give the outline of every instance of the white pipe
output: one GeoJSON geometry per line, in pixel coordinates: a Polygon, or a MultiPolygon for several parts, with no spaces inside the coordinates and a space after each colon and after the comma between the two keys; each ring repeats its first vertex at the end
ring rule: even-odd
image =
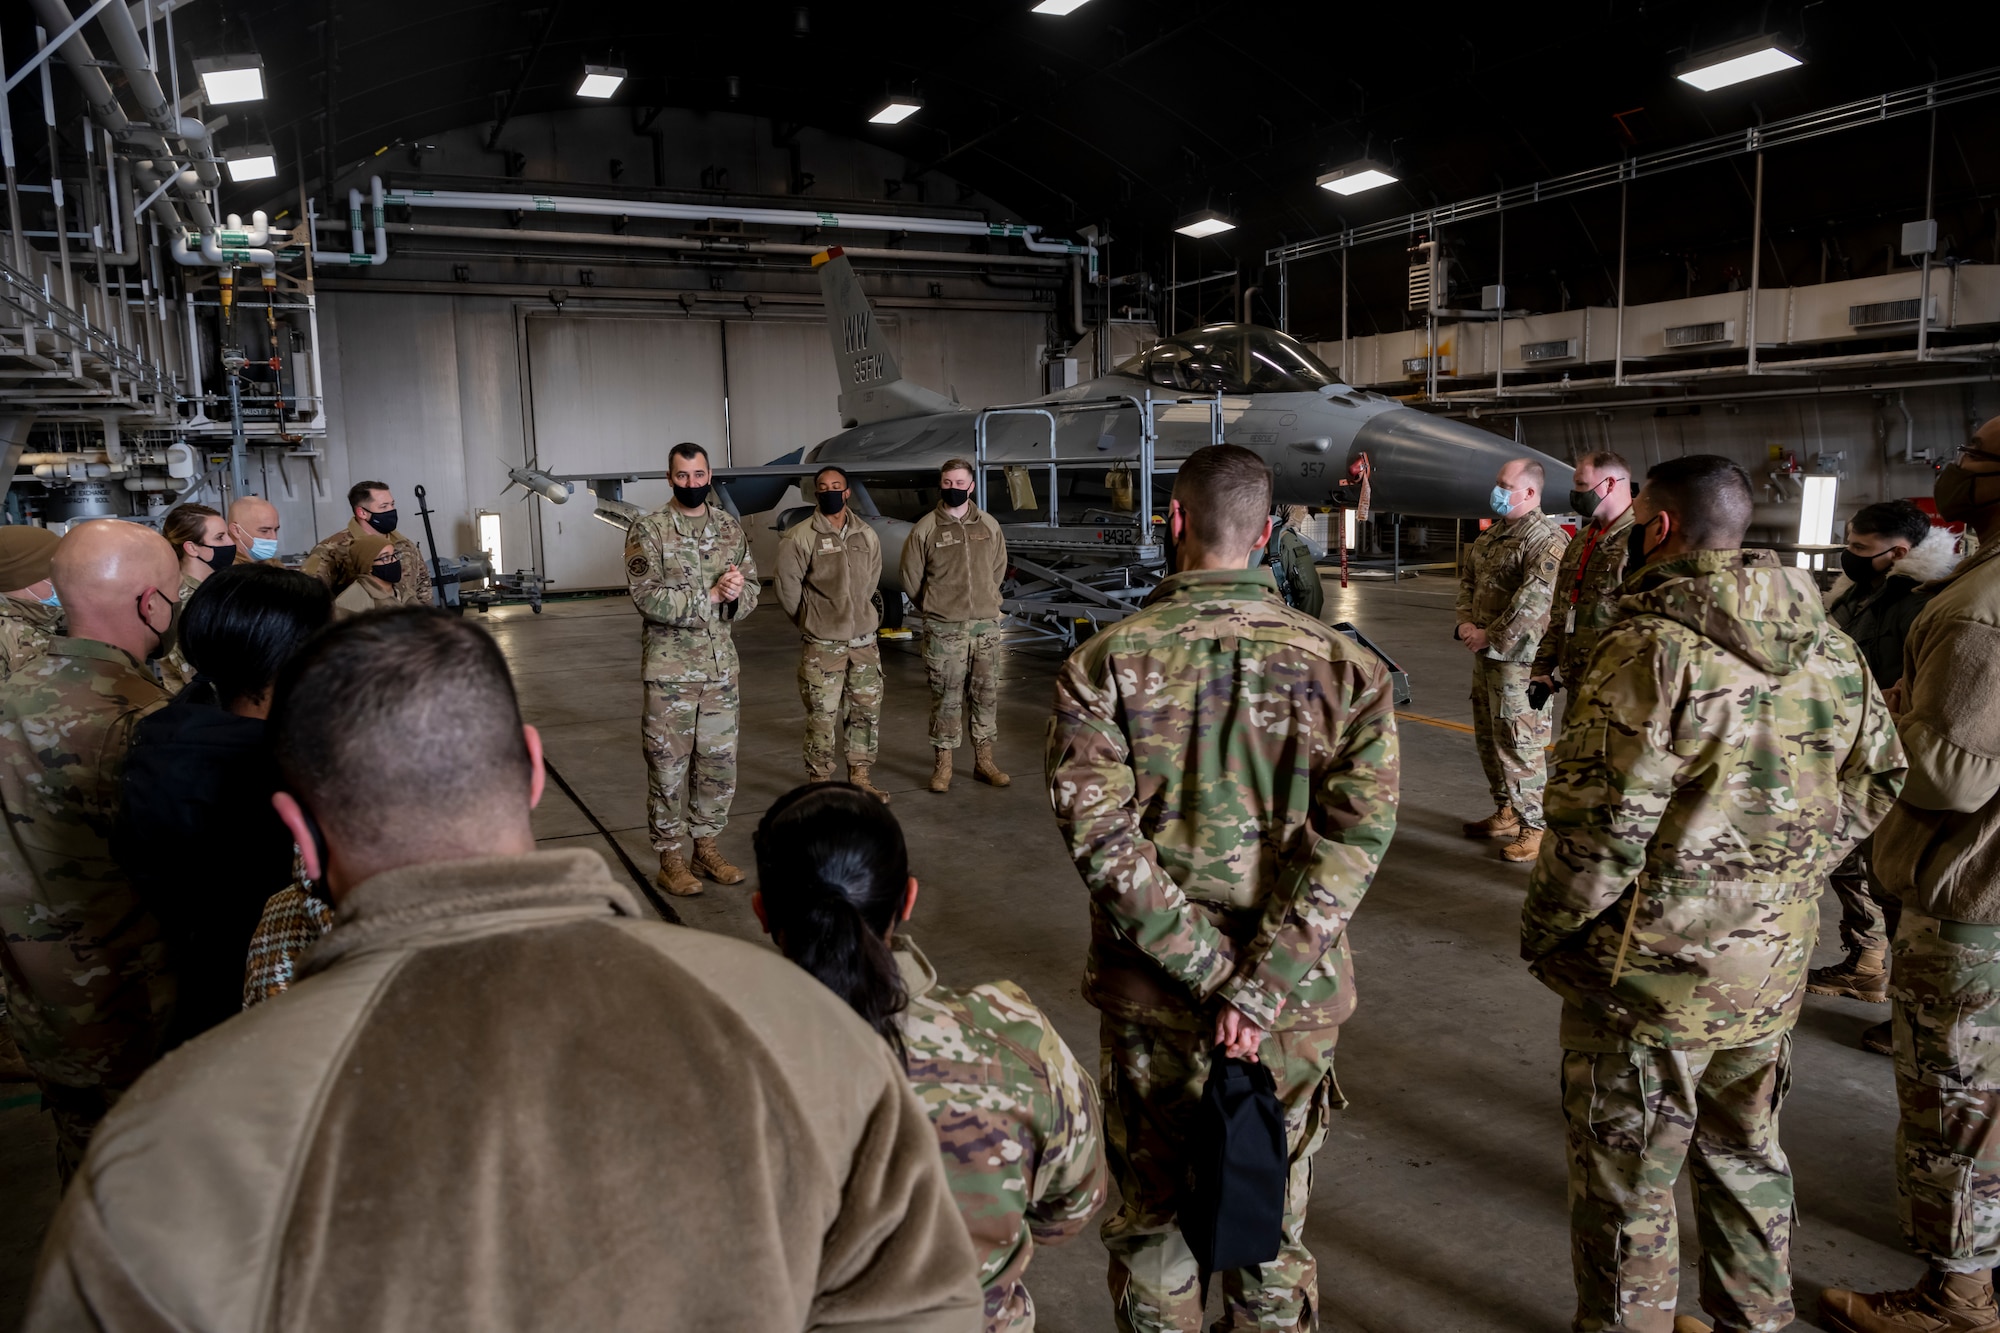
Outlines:
{"type": "Polygon", "coordinates": [[[1898,392],[1897,405],[1906,422],[1906,436],[1904,462],[1912,464],[1916,462],[1914,442],[1915,434],[1914,418],[1907,404],[1906,395],[1898,392]]]}
{"type": "Polygon", "coordinates": [[[131,477],[124,480],[123,485],[128,491],[141,492],[162,492],[179,490],[175,480],[171,478],[149,477],[131,477]]]}
{"type": "Polygon", "coordinates": [[[1039,240],[1040,227],[1016,223],[990,223],[976,220],[762,208],[486,192],[410,190],[389,192],[386,202],[411,207],[656,218],[689,221],[719,218],[776,226],[798,226],[824,230],[852,229],[1021,239],[1031,252],[1090,255],[1094,266],[1095,247],[1083,243],[1039,240]]]}
{"type": "MultiPolygon", "coordinates": [[[[379,176],[370,177],[374,247],[373,254],[363,249],[362,195],[358,187],[349,191],[349,220],[351,236],[351,248],[349,252],[312,250],[313,263],[358,266],[382,265],[388,261],[388,247],[384,211],[384,190],[379,176]]],[[[316,223],[316,214],[309,214],[308,244],[316,244],[316,233],[310,224],[316,223]]]]}

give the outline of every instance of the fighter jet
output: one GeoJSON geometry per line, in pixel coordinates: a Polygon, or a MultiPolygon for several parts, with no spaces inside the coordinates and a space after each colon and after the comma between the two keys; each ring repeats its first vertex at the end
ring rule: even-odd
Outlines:
{"type": "MultiPolygon", "coordinates": [[[[910,524],[936,502],[936,469],[949,458],[974,462],[978,504],[1002,523],[1020,582],[1009,611],[1048,620],[1113,618],[1130,610],[1163,572],[1166,557],[1159,524],[1179,461],[1202,446],[1224,442],[1248,447],[1270,463],[1277,504],[1357,507],[1429,518],[1486,518],[1495,473],[1510,458],[1533,457],[1547,471],[1546,494],[1569,490],[1569,465],[1502,437],[1345,384],[1303,345],[1283,332],[1248,324],[1212,324],[1164,338],[1103,376],[1025,403],[971,410],[903,377],[849,261],[837,246],[815,255],[839,380],[840,434],[764,466],[715,469],[719,490],[739,515],[773,509],[789,487],[829,464],[843,468],[856,488],[855,507],[883,539],[884,590],[897,593],[896,567],[910,524]]],[[[631,521],[619,487],[623,480],[667,475],[659,470],[608,478],[550,478],[584,483],[598,498],[599,516],[622,527],[631,521]]],[[[779,516],[781,530],[811,512],[798,507],[779,516]]]]}

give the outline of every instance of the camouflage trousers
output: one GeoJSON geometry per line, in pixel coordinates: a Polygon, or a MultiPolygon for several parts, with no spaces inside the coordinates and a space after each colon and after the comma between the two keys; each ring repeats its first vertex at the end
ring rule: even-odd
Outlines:
{"type": "Polygon", "coordinates": [[[1495,806],[1510,803],[1526,827],[1543,827],[1543,797],[1547,779],[1545,751],[1550,739],[1550,707],[1546,702],[1540,711],[1529,707],[1527,692],[1532,664],[1502,662],[1475,655],[1471,697],[1473,709],[1475,742],[1495,806]]]}
{"type": "Polygon", "coordinates": [[[1894,1065],[1900,1112],[1897,1139],[1897,1181],[1900,1218],[1911,1247],[1935,1269],[1972,1274],[2000,1265],[2000,928],[1942,921],[1904,907],[1892,942],[1890,992],[1894,1008],[1894,1065]]]}
{"type": "Polygon", "coordinates": [[[1885,894],[1878,896],[1872,885],[1865,856],[1868,844],[1865,840],[1831,873],[1829,885],[1841,907],[1839,935],[1843,949],[1850,954],[1886,950],[1895,931],[1899,902],[1885,894]]]}
{"type": "Polygon", "coordinates": [[[685,790],[686,831],[696,838],[716,837],[726,825],[737,781],[736,747],[739,705],[739,683],[734,678],[718,681],[646,681],[642,737],[648,772],[648,825],[656,853],[676,844],[683,834],[682,806],[685,790]]]}
{"type": "Polygon", "coordinates": [[[1568,1144],[1572,1265],[1578,1300],[1573,1326],[1577,1333],[1667,1333],[1672,1327],[1680,1282],[1674,1185],[1690,1156],[1697,1234],[1701,1245],[1700,1302],[1719,1332],[1778,1330],[1793,1322],[1789,1250],[1794,1219],[1794,1184],[1779,1138],[1778,1115],[1790,1081],[1791,1035],[1786,1033],[1753,1045],[1712,1050],[1666,1050],[1615,1038],[1583,1043],[1605,1049],[1564,1050],[1562,1085],[1568,1144]]]}
{"type": "Polygon", "coordinates": [[[970,704],[972,742],[975,747],[993,744],[997,737],[997,661],[1002,638],[997,621],[984,620],[959,622],[927,620],[924,625],[923,655],[931,697],[930,738],[935,749],[956,749],[960,744],[968,699],[970,704]]]}
{"type": "Polygon", "coordinates": [[[845,752],[849,763],[871,764],[876,757],[883,688],[879,646],[873,634],[849,642],[805,639],[798,674],[799,691],[807,713],[803,760],[810,775],[831,776],[838,754],[835,748],[836,732],[844,727],[845,752]]]}
{"type": "MultiPolygon", "coordinates": [[[[1122,1197],[1121,1209],[1100,1228],[1110,1258],[1109,1281],[1116,1324],[1121,1333],[1200,1333],[1202,1318],[1198,1267],[1178,1228],[1176,1212],[1192,1169],[1187,1150],[1209,1067],[1213,1036],[1207,1025],[1185,1031],[1105,1017],[1101,1019],[1101,1070],[1108,1165],[1122,1197]]],[[[1223,1330],[1314,1329],[1318,1302],[1316,1263],[1304,1239],[1314,1156],[1326,1138],[1331,1112],[1343,1104],[1333,1074],[1338,1027],[1273,1033],[1258,1052],[1275,1077],[1277,1096],[1285,1107],[1291,1166],[1285,1206],[1283,1248],[1274,1262],[1220,1274],[1224,1304],[1223,1330]]]]}

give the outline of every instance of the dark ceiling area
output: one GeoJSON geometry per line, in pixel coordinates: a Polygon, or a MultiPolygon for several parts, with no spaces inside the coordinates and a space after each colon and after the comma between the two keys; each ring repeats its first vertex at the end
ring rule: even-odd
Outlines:
{"type": "MultiPolygon", "coordinates": [[[[1222,278],[1181,299],[1179,322],[1218,315],[1253,285],[1256,318],[1276,323],[1276,274],[1262,271],[1265,248],[1974,70],[1996,62],[1985,42],[1991,3],[1897,7],[1838,0],[1772,5],[1676,2],[1411,7],[1091,0],[1064,18],[1031,13],[1029,0],[979,4],[839,3],[703,6],[545,0],[539,5],[371,0],[196,0],[174,15],[182,53],[253,49],[265,58],[271,95],[230,130],[275,144],[284,187],[345,179],[382,148],[466,124],[504,128],[515,117],[572,107],[584,63],[628,69],[618,103],[747,113],[878,143],[907,157],[912,181],[939,171],[1002,201],[1056,235],[1094,224],[1114,237],[1113,270],[1222,278]],[[1673,67],[1688,55],[1763,31],[1788,41],[1804,66],[1710,94],[1676,81],[1673,67]],[[1344,200],[1315,187],[1314,176],[1365,155],[1392,166],[1400,182],[1344,200]],[[1169,243],[1173,222],[1202,207],[1224,211],[1239,227],[1213,240],[1169,243]],[[923,109],[894,128],[865,123],[887,93],[915,94],[923,109]]],[[[1859,275],[1895,265],[1895,227],[1923,215],[1932,117],[1921,114],[1769,154],[1765,219],[1771,283],[1859,275]]],[[[1628,201],[1632,300],[1729,289],[1748,269],[1753,164],[1748,156],[1635,184],[1628,201]]],[[[1614,300],[1620,203],[1616,189],[1508,214],[1509,303],[1545,309],[1614,300]]],[[[2000,97],[1959,104],[1937,114],[1934,190],[1944,249],[1954,257],[2000,258],[2000,97]]],[[[1383,242],[1353,256],[1354,332],[1392,326],[1400,318],[1403,248],[1383,242]]],[[[1292,326],[1319,337],[1339,334],[1339,258],[1293,267],[1292,326]]],[[[1499,226],[1491,219],[1449,232],[1453,282],[1472,289],[1499,276],[1499,226]]],[[[11,65],[34,40],[19,6],[9,6],[5,33],[11,65]]],[[[41,113],[31,85],[15,92],[16,124],[41,113]]]]}

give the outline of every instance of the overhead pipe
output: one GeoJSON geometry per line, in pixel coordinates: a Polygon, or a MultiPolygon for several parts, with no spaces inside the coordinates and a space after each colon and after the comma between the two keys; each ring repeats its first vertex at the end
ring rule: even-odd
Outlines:
{"type": "MultiPolygon", "coordinates": [[[[152,60],[125,4],[112,4],[100,13],[99,23],[105,33],[148,122],[164,136],[181,138],[191,150],[192,166],[205,189],[214,190],[220,186],[220,177],[215,165],[204,153],[210,137],[204,124],[196,118],[180,116],[178,107],[172,105],[153,71],[152,60]]],[[[211,229],[216,223],[205,202],[200,200],[198,210],[191,202],[190,209],[201,229],[211,229]]],[[[38,5],[50,0],[37,0],[38,5]]]]}
{"type": "MultiPolygon", "coordinates": [[[[372,253],[364,248],[361,192],[357,187],[349,190],[349,210],[350,250],[345,252],[311,249],[314,264],[369,266],[386,264],[389,256],[384,211],[384,189],[379,175],[370,179],[374,248],[372,253]]],[[[316,246],[317,216],[308,206],[309,227],[307,241],[309,246],[316,246]]]]}

